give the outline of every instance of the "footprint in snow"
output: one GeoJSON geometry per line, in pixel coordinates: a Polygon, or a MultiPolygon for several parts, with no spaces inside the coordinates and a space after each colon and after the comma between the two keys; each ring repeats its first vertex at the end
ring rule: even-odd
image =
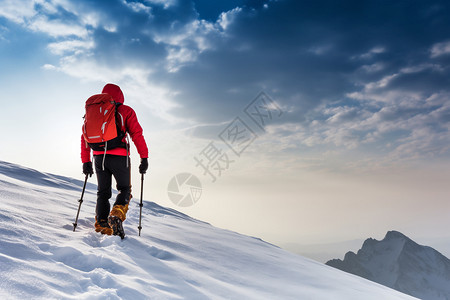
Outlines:
{"type": "Polygon", "coordinates": [[[148,248],[147,252],[152,256],[161,260],[173,260],[177,257],[175,255],[167,251],[152,246],[148,248]]]}
{"type": "Polygon", "coordinates": [[[64,246],[66,247],[60,247],[47,244],[49,243],[46,243],[38,245],[41,250],[46,254],[50,256],[54,261],[59,262],[72,268],[81,271],[86,272],[90,272],[96,269],[103,269],[114,274],[122,274],[126,272],[126,269],[115,262],[111,259],[101,254],[87,254],[80,251],[72,247],[64,246]]]}

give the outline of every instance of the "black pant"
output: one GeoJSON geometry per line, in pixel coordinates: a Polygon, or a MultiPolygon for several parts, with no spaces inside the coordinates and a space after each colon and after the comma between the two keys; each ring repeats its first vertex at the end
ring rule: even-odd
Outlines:
{"type": "Polygon", "coordinates": [[[102,156],[104,155],[95,155],[94,159],[98,185],[96,212],[97,220],[104,220],[108,218],[110,211],[110,204],[109,200],[112,195],[112,175],[115,179],[117,184],[117,189],[119,193],[116,198],[114,205],[124,205],[128,204],[131,198],[130,164],[129,162],[127,168],[127,161],[128,157],[124,156],[110,155],[102,156]]]}

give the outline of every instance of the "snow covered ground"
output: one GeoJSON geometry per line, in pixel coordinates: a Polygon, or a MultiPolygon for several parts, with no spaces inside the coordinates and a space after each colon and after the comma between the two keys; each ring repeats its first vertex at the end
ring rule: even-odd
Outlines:
{"type": "Polygon", "coordinates": [[[128,237],[123,240],[114,236],[103,236],[93,231],[95,195],[95,186],[89,183],[82,206],[77,231],[72,231],[82,185],[81,181],[40,172],[0,161],[0,295],[0,299],[212,299],[341,299],[349,300],[415,299],[388,288],[306,258],[292,254],[259,239],[220,229],[149,201],[144,201],[143,218],[143,229],[140,238],[137,231],[139,213],[138,200],[134,198],[124,227],[128,237]]]}

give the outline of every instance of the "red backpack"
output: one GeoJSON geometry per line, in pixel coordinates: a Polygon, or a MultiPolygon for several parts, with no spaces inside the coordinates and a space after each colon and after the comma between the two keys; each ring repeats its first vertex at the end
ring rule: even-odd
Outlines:
{"type": "Polygon", "coordinates": [[[117,109],[120,104],[114,101],[111,95],[104,93],[91,96],[86,102],[85,108],[86,112],[84,117],[83,132],[84,139],[93,150],[100,151],[104,151],[118,147],[122,147],[126,148],[126,143],[122,141],[126,134],[121,129],[121,123],[119,114],[117,113],[117,109]]]}

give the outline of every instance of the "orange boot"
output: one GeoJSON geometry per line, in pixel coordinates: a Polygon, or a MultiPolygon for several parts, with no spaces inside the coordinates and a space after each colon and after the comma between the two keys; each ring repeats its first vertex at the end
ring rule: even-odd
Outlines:
{"type": "Polygon", "coordinates": [[[110,213],[110,217],[118,217],[122,222],[125,221],[126,217],[126,214],[128,210],[128,204],[124,205],[115,205],[113,208],[110,213]]]}
{"type": "Polygon", "coordinates": [[[95,230],[96,232],[100,232],[102,234],[111,235],[113,234],[113,230],[110,226],[107,220],[100,220],[98,221],[96,217],[95,228],[95,230]]]}
{"type": "Polygon", "coordinates": [[[128,210],[128,204],[124,205],[115,205],[112,210],[108,219],[109,224],[112,229],[113,233],[113,235],[119,235],[123,240],[125,236],[125,234],[123,228],[122,223],[126,218],[126,214],[128,210]]]}

